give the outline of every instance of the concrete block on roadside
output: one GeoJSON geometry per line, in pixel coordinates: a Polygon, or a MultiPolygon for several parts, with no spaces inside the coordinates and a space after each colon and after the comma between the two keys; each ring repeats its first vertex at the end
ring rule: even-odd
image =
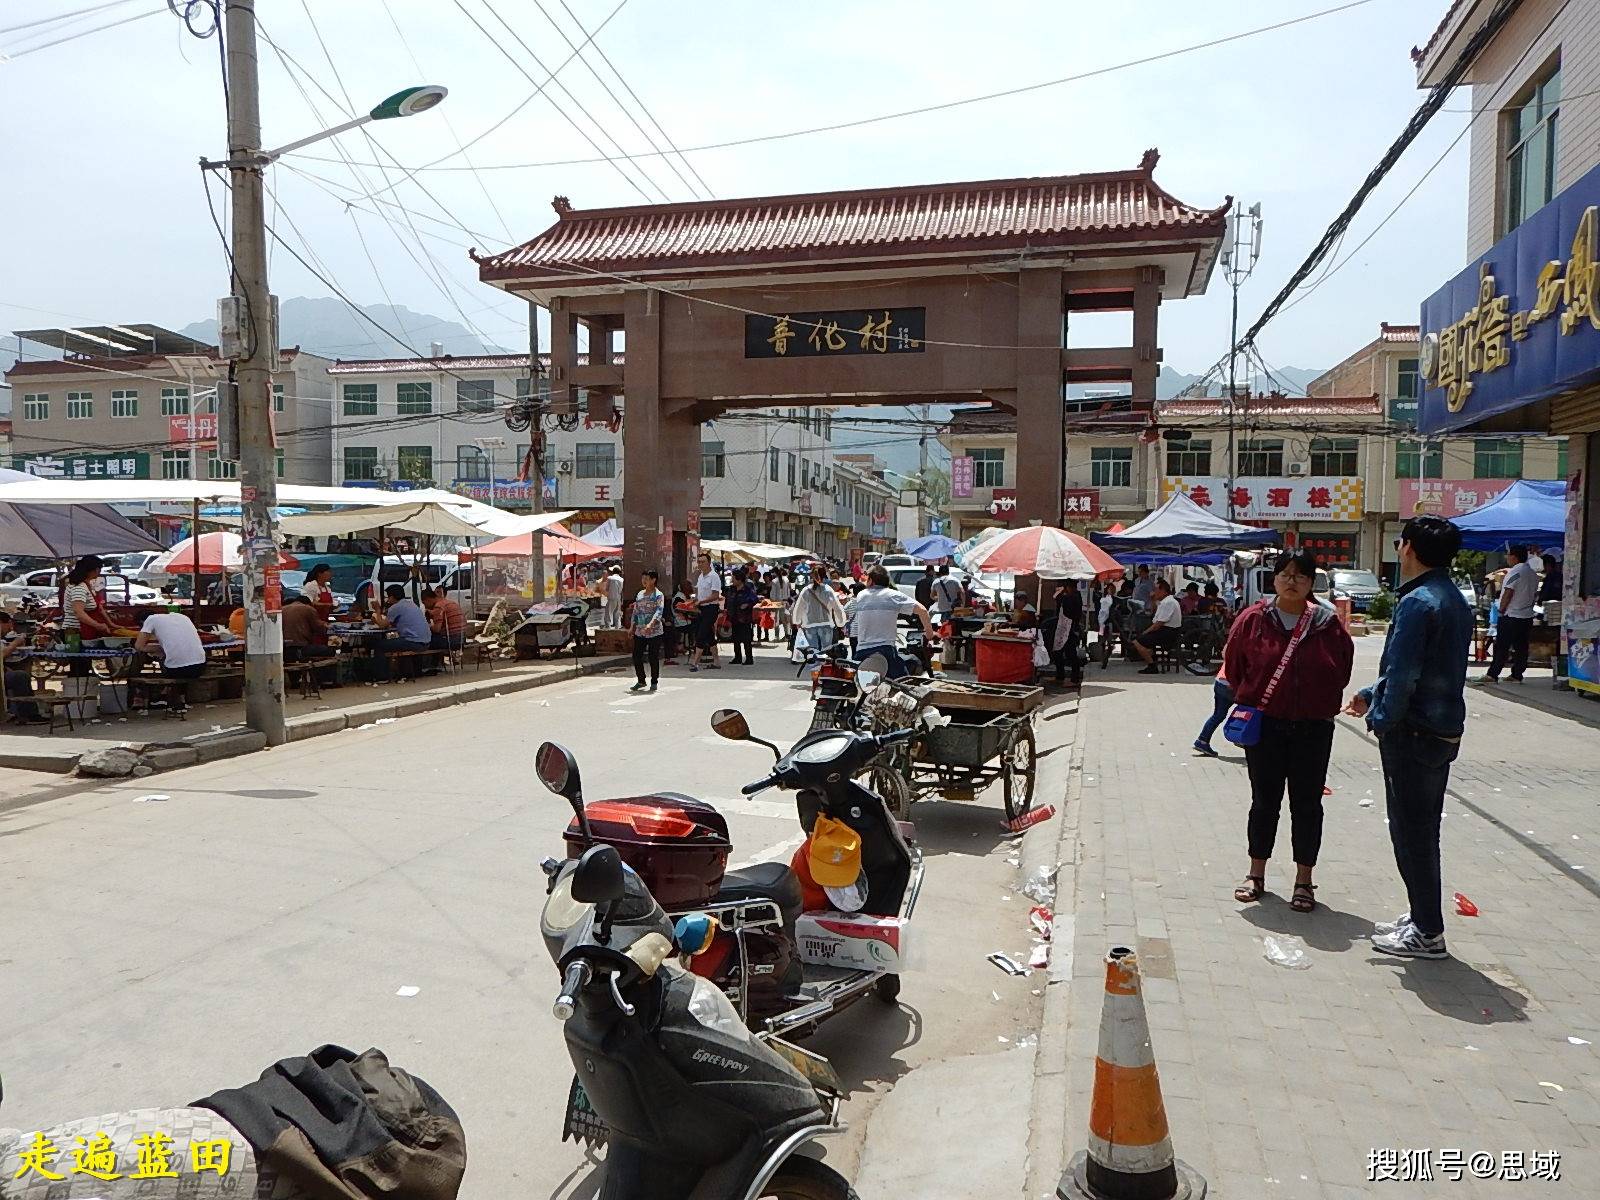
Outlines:
{"type": "Polygon", "coordinates": [[[196,754],[198,763],[206,763],[266,749],[267,742],[265,733],[241,728],[217,734],[207,734],[189,740],[196,754]]]}
{"type": "Polygon", "coordinates": [[[79,776],[112,778],[129,776],[140,761],[138,750],[123,746],[100,747],[82,754],[77,761],[76,772],[79,776]]]}
{"type": "Polygon", "coordinates": [[[141,755],[141,762],[158,771],[170,770],[192,765],[198,761],[198,755],[194,747],[189,745],[151,747],[141,755]]]}
{"type": "Polygon", "coordinates": [[[392,699],[383,701],[353,706],[342,710],[345,721],[345,727],[353,730],[381,719],[395,717],[395,703],[392,699]]]}
{"type": "Polygon", "coordinates": [[[434,692],[427,692],[398,699],[393,702],[393,716],[400,717],[413,715],[436,710],[451,703],[446,695],[434,692]]]}

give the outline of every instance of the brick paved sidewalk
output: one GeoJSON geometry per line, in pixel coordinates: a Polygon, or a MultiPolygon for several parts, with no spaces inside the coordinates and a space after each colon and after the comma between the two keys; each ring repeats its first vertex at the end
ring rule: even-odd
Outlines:
{"type": "MultiPolygon", "coordinates": [[[[1600,1163],[1600,818],[1594,777],[1600,758],[1594,730],[1473,690],[1468,737],[1453,777],[1444,829],[1444,890],[1467,893],[1482,910],[1475,920],[1446,915],[1453,960],[1409,962],[1374,953],[1366,935],[1405,907],[1387,836],[1376,747],[1353,721],[1342,720],[1335,739],[1316,912],[1308,917],[1290,911],[1287,804],[1263,902],[1241,906],[1231,895],[1246,869],[1244,825],[1249,799],[1242,752],[1217,739],[1221,760],[1193,757],[1189,745],[1211,705],[1210,680],[1169,676],[1146,680],[1117,665],[1090,674],[1078,721],[1082,761],[1077,819],[1064,827],[1061,909],[1074,914],[1067,1046],[1066,1154],[1083,1145],[1101,1007],[1104,952],[1113,944],[1135,944],[1144,963],[1152,1036],[1178,1155],[1206,1174],[1219,1200],[1377,1196],[1511,1197],[1597,1194],[1600,1163]],[[1369,1152],[1432,1149],[1435,1183],[1369,1181],[1369,1152]],[[1561,1181],[1499,1179],[1501,1153],[1561,1153],[1561,1181]],[[1440,1148],[1496,1155],[1496,1179],[1452,1182],[1437,1163],[1440,1148]],[[1311,968],[1290,971],[1265,959],[1262,936],[1295,933],[1308,944],[1311,968]]],[[[1355,682],[1375,674],[1378,644],[1360,643],[1355,682]]]]}

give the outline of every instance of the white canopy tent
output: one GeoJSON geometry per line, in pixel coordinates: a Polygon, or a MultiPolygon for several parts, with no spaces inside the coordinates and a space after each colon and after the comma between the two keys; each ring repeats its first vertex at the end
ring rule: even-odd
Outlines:
{"type": "Polygon", "coordinates": [[[727,539],[713,539],[700,541],[700,549],[725,560],[745,563],[811,556],[812,552],[801,548],[776,544],[761,543],[727,539]]]}
{"type": "MultiPolygon", "coordinates": [[[[457,506],[428,501],[419,503],[347,508],[281,517],[279,527],[288,536],[320,536],[362,532],[382,528],[441,537],[474,538],[489,536],[486,530],[463,516],[457,506]]],[[[559,522],[572,515],[570,511],[538,514],[518,519],[526,526],[532,521],[531,529],[541,529],[559,522]]]]}

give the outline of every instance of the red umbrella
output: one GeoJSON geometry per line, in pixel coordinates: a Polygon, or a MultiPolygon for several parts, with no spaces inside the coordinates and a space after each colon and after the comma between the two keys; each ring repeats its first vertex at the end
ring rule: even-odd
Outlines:
{"type": "Polygon", "coordinates": [[[1116,560],[1086,538],[1058,528],[1047,526],[1027,526],[998,534],[981,542],[967,553],[962,564],[969,572],[1031,574],[1046,578],[1120,577],[1124,569],[1116,560]]]}
{"type": "MultiPolygon", "coordinates": [[[[221,531],[201,534],[198,538],[187,538],[177,543],[147,567],[147,571],[152,574],[183,575],[197,573],[211,575],[240,572],[244,569],[241,537],[237,532],[221,531]]],[[[278,566],[292,568],[298,566],[298,559],[280,552],[278,566]]]]}

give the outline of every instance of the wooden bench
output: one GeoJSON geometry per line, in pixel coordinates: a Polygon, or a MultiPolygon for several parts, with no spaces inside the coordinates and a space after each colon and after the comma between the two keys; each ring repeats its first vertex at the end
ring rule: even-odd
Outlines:
{"type": "Polygon", "coordinates": [[[48,711],[49,719],[48,733],[53,735],[56,729],[58,711],[62,714],[66,721],[69,732],[75,732],[76,727],[73,721],[71,709],[72,705],[79,705],[79,720],[83,719],[83,712],[81,706],[89,697],[83,696],[67,696],[55,693],[34,693],[30,701],[37,706],[48,711]]]}
{"type": "Polygon", "coordinates": [[[167,704],[167,716],[186,720],[189,704],[188,679],[172,679],[159,675],[135,675],[125,680],[128,691],[128,707],[131,712],[136,706],[139,693],[143,693],[143,714],[149,716],[151,706],[158,694],[162,694],[167,704]]]}
{"type": "MultiPolygon", "coordinates": [[[[413,679],[418,678],[417,660],[435,660],[441,668],[447,652],[441,649],[429,648],[416,649],[388,651],[383,657],[391,663],[397,660],[411,660],[412,670],[409,677],[413,679]]],[[[393,677],[393,667],[388,670],[392,680],[393,677]]]]}
{"type": "Polygon", "coordinates": [[[322,669],[337,667],[338,660],[335,656],[285,662],[284,667],[286,682],[299,687],[302,699],[322,698],[318,673],[322,669]]]}

